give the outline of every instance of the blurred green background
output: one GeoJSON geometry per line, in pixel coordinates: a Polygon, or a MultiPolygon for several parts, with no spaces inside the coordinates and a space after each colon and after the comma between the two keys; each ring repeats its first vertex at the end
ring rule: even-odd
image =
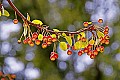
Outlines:
{"type": "MultiPolygon", "coordinates": [[[[83,27],[82,24],[85,21],[96,21],[100,18],[103,18],[104,22],[104,24],[108,25],[110,29],[110,44],[106,46],[105,44],[105,49],[104,53],[99,54],[94,60],[92,60],[88,57],[85,55],[79,57],[75,54],[71,55],[73,56],[68,56],[64,53],[67,53],[62,51],[58,47],[57,51],[60,56],[60,58],[54,62],[50,61],[49,57],[52,50],[53,46],[51,46],[46,49],[42,49],[41,46],[42,45],[31,47],[27,45],[19,44],[18,45],[17,41],[20,37],[23,31],[22,22],[22,21],[18,15],[18,19],[20,23],[17,25],[13,25],[12,21],[15,17],[14,12],[7,2],[6,0],[3,0],[4,5],[6,10],[9,11],[9,12],[11,16],[7,18],[5,17],[1,17],[0,20],[1,20],[0,25],[0,57],[0,62],[1,68],[4,64],[3,70],[6,74],[9,73],[13,73],[17,75],[17,76],[16,80],[120,80],[120,35],[119,37],[120,31],[120,1],[118,0],[14,0],[13,2],[20,11],[20,12],[26,16],[27,12],[31,16],[31,20],[38,19],[42,21],[45,24],[50,26],[50,29],[56,28],[60,30],[64,30],[75,31],[83,27]]],[[[33,32],[37,30],[37,29],[33,27],[31,27],[33,32]]]]}

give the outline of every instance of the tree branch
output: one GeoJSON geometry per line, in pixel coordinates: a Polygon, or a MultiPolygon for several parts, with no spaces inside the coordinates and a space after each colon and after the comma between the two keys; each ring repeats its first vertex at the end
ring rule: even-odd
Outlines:
{"type": "MultiPolygon", "coordinates": [[[[43,27],[37,24],[32,23],[32,22],[27,20],[25,16],[18,10],[11,0],[7,0],[9,4],[12,8],[17,14],[18,16],[22,18],[22,20],[27,22],[28,24],[33,26],[40,30],[44,28],[43,27]]],[[[71,34],[79,34],[80,32],[89,31],[91,32],[91,30],[88,26],[87,28],[83,28],[78,31],[75,32],[63,31],[56,32],[52,30],[50,30],[46,28],[47,30],[45,31],[56,34],[62,33],[71,34]]]]}

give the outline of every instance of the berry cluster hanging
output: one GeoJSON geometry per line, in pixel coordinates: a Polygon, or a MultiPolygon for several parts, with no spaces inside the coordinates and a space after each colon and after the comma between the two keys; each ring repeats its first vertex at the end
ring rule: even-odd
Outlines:
{"type": "Polygon", "coordinates": [[[16,76],[15,74],[4,74],[4,72],[2,71],[0,71],[0,80],[15,80],[16,76]]]}
{"type": "MultiPolygon", "coordinates": [[[[104,47],[103,44],[109,44],[109,37],[108,32],[109,34],[109,30],[108,26],[101,26],[103,22],[103,20],[101,19],[98,20],[98,24],[94,24],[91,20],[91,22],[84,22],[83,24],[84,28],[82,28],[75,32],[63,31],[61,31],[57,29],[49,30],[49,26],[43,25],[43,23],[39,20],[33,20],[31,23],[30,18],[30,17],[28,13],[27,14],[27,18],[23,16],[20,12],[14,5],[10,0],[7,0],[8,2],[15,12],[15,19],[13,21],[14,24],[17,24],[18,22],[17,15],[22,18],[23,22],[23,29],[24,27],[23,33],[18,41],[18,43],[24,42],[23,43],[23,44],[27,44],[31,46],[32,48],[36,43],[36,45],[40,45],[43,47],[41,48],[46,48],[50,46],[51,44],[55,45],[53,47],[53,52],[51,52],[50,56],[50,60],[54,61],[55,60],[59,57],[56,51],[57,44],[59,43],[60,48],[65,51],[67,51],[67,54],[70,55],[76,50],[78,51],[78,56],[80,56],[85,53],[92,59],[93,59],[97,56],[99,52],[103,52],[104,51],[104,47]],[[36,32],[32,32],[30,28],[32,26],[33,26],[37,28],[37,30],[36,32]],[[67,41],[61,41],[61,38],[65,39],[67,41]],[[91,33],[91,35],[89,38],[88,34],[91,33]]],[[[0,16],[9,16],[9,14],[4,8],[2,4],[0,6],[0,16]]]]}

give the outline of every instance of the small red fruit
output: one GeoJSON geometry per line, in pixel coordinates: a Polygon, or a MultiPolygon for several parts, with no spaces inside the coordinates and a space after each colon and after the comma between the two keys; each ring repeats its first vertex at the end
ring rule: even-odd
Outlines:
{"type": "Polygon", "coordinates": [[[1,80],[6,80],[6,78],[1,78],[1,80]]]}
{"type": "Polygon", "coordinates": [[[78,53],[78,54],[80,57],[83,53],[84,52],[80,50],[78,53]]]}
{"type": "Polygon", "coordinates": [[[100,46],[100,52],[103,52],[104,51],[104,47],[102,46],[100,46]]]}
{"type": "Polygon", "coordinates": [[[109,44],[109,40],[105,40],[105,44],[109,44]]]}
{"type": "Polygon", "coordinates": [[[50,41],[45,42],[48,44],[46,45],[49,45],[53,43],[50,41]]]}
{"type": "Polygon", "coordinates": [[[36,32],[35,31],[32,35],[32,37],[36,39],[38,37],[38,33],[36,32]]]}
{"type": "Polygon", "coordinates": [[[28,43],[31,43],[32,41],[30,37],[27,37],[26,39],[28,43]]]}
{"type": "Polygon", "coordinates": [[[16,75],[15,74],[11,74],[11,78],[15,79],[16,77],[16,75]]]}
{"type": "Polygon", "coordinates": [[[99,23],[103,23],[103,19],[99,19],[98,21],[99,23]]]}
{"type": "Polygon", "coordinates": [[[51,42],[52,41],[52,37],[50,36],[48,36],[47,39],[47,41],[51,42]]]}
{"type": "Polygon", "coordinates": [[[96,47],[96,50],[99,51],[100,51],[100,47],[96,47]]]}
{"type": "Polygon", "coordinates": [[[92,47],[93,46],[89,44],[87,47],[87,48],[91,49],[92,47]]]}
{"type": "Polygon", "coordinates": [[[50,60],[53,61],[57,60],[56,59],[55,56],[50,56],[50,60]]]}
{"type": "Polygon", "coordinates": [[[40,45],[40,40],[36,39],[35,42],[36,45],[40,45]]]}
{"type": "Polygon", "coordinates": [[[108,31],[104,31],[104,34],[107,35],[108,33],[108,31]]]}
{"type": "Polygon", "coordinates": [[[85,42],[86,40],[85,36],[84,38],[83,36],[82,41],[85,42]]]}
{"type": "Polygon", "coordinates": [[[72,45],[72,50],[76,50],[74,45],[73,47],[72,45]]]}
{"type": "Polygon", "coordinates": [[[68,45],[67,43],[67,49],[71,48],[70,47],[69,43],[68,45]]]}
{"type": "Polygon", "coordinates": [[[35,45],[33,44],[35,43],[31,42],[28,44],[32,47],[35,45]]]}
{"type": "Polygon", "coordinates": [[[105,43],[105,39],[103,39],[99,42],[102,44],[105,43]]]}
{"type": "Polygon", "coordinates": [[[83,25],[85,27],[89,26],[88,25],[88,22],[84,22],[83,25]]]}
{"type": "Polygon", "coordinates": [[[21,40],[18,40],[18,44],[22,43],[21,42],[21,40]]]}
{"type": "Polygon", "coordinates": [[[107,35],[106,36],[105,34],[104,39],[109,39],[111,37],[107,35]]]}
{"type": "Polygon", "coordinates": [[[107,25],[105,28],[105,31],[109,31],[109,29],[107,25]]]}
{"type": "Polygon", "coordinates": [[[0,71],[0,77],[4,74],[2,73],[4,72],[0,71]]]}
{"type": "Polygon", "coordinates": [[[47,42],[48,39],[47,36],[44,36],[43,38],[43,42],[47,42]]]}
{"type": "Polygon", "coordinates": [[[95,57],[94,53],[93,55],[92,53],[90,56],[91,59],[94,59],[95,57]]]}
{"type": "Polygon", "coordinates": [[[34,37],[31,38],[33,42],[34,41],[37,39],[34,37]]]}
{"type": "Polygon", "coordinates": [[[91,50],[86,54],[89,55],[93,54],[93,50],[92,52],[91,50]]]}
{"type": "Polygon", "coordinates": [[[68,55],[71,55],[72,53],[71,49],[70,51],[69,49],[67,52],[68,55]]]}
{"type": "Polygon", "coordinates": [[[52,42],[56,42],[58,40],[56,38],[52,38],[52,42]]]}
{"type": "Polygon", "coordinates": [[[54,57],[57,59],[58,58],[58,54],[56,53],[55,52],[54,57]]]}
{"type": "Polygon", "coordinates": [[[42,48],[47,48],[47,43],[42,43],[42,48]]]}
{"type": "Polygon", "coordinates": [[[23,43],[26,44],[29,42],[25,39],[24,41],[23,39],[23,43]]]}
{"type": "Polygon", "coordinates": [[[84,48],[84,52],[87,53],[89,52],[89,48],[84,48]]]}
{"type": "Polygon", "coordinates": [[[98,55],[98,51],[96,50],[94,50],[93,53],[94,55],[98,55]]]}
{"type": "Polygon", "coordinates": [[[18,22],[18,19],[14,19],[13,22],[15,24],[19,23],[18,22]]]}

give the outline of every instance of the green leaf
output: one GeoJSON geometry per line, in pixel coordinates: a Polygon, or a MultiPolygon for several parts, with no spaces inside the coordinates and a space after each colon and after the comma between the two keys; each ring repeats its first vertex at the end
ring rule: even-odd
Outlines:
{"type": "Polygon", "coordinates": [[[97,34],[98,38],[104,37],[104,33],[103,33],[99,31],[97,31],[97,34]]]}
{"type": "Polygon", "coordinates": [[[56,38],[56,35],[54,34],[51,35],[52,38],[56,38]]]}
{"type": "Polygon", "coordinates": [[[54,30],[52,31],[59,32],[59,30],[57,29],[52,29],[54,30]]]}
{"type": "Polygon", "coordinates": [[[3,10],[5,11],[1,14],[4,16],[5,16],[9,17],[10,15],[8,11],[7,10],[3,10]]]}
{"type": "Polygon", "coordinates": [[[81,41],[77,41],[74,45],[75,50],[79,50],[82,46],[81,44],[82,42],[81,41]]]}
{"type": "Polygon", "coordinates": [[[72,46],[72,40],[70,36],[65,36],[65,38],[69,45],[72,46]]]}
{"type": "Polygon", "coordinates": [[[38,38],[41,42],[43,38],[43,36],[44,35],[40,34],[39,33],[38,38]]]}
{"type": "Polygon", "coordinates": [[[65,51],[67,50],[67,46],[66,42],[60,42],[60,48],[65,51]]]}
{"type": "Polygon", "coordinates": [[[43,25],[41,24],[43,24],[42,21],[38,20],[33,20],[32,23],[37,24],[43,25]]]}

